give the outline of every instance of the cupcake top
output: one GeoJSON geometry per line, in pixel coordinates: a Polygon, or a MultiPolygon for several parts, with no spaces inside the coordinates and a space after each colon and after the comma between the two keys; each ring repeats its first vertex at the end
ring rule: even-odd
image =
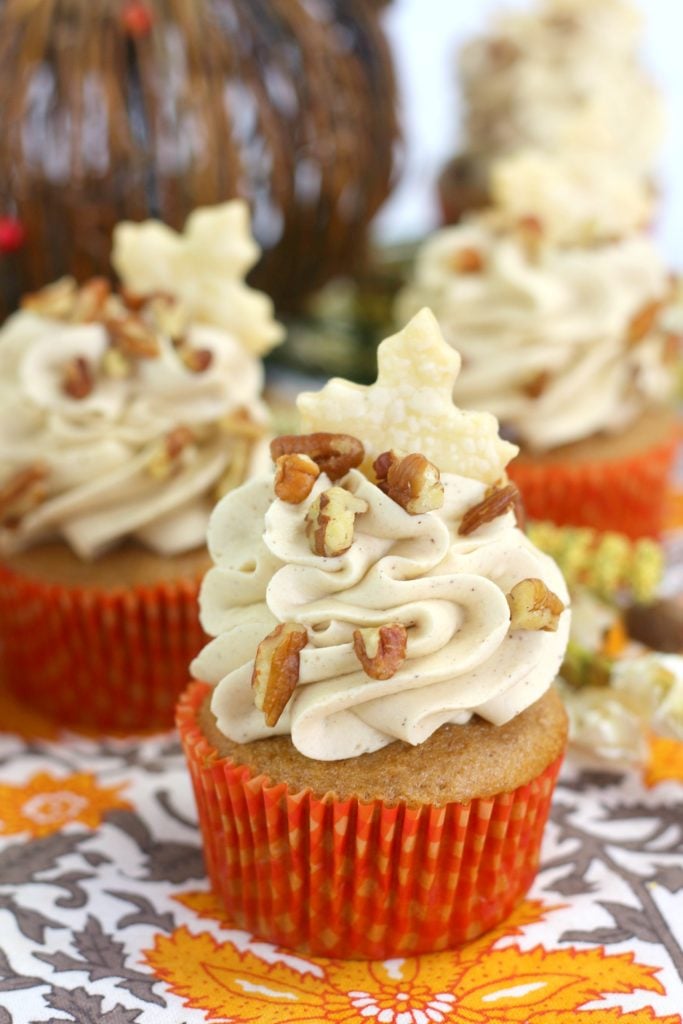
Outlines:
{"type": "Polygon", "coordinates": [[[641,29],[640,17],[634,6],[621,0],[540,0],[533,10],[504,12],[496,18],[489,33],[468,43],[461,55],[460,71],[465,107],[465,150],[486,162],[526,146],[551,152],[568,151],[601,155],[607,162],[649,180],[663,132],[663,108],[660,96],[639,63],[637,52],[641,29]]]}
{"type": "Polygon", "coordinates": [[[256,354],[266,351],[282,336],[268,299],[248,288],[241,278],[258,254],[249,233],[247,208],[240,200],[193,214],[182,237],[159,224],[120,225],[115,236],[113,261],[124,284],[119,294],[103,279],[94,279],[80,287],[68,277],[24,299],[22,310],[10,318],[0,332],[0,548],[6,555],[48,539],[61,538],[82,558],[91,559],[127,538],[136,538],[154,551],[171,555],[196,548],[204,541],[209,512],[217,494],[241,482],[263,454],[267,417],[261,401],[262,369],[256,354]]]}
{"type": "Polygon", "coordinates": [[[629,232],[612,239],[579,244],[587,202],[565,210],[565,219],[556,224],[549,213],[550,230],[539,216],[518,214],[512,201],[471,217],[463,224],[439,231],[427,239],[417,254],[413,279],[398,297],[395,314],[400,322],[425,304],[431,305],[448,342],[461,350],[464,365],[455,388],[455,399],[468,408],[490,408],[509,435],[532,450],[542,451],[604,432],[619,432],[650,407],[666,400],[672,387],[671,360],[673,339],[664,321],[670,283],[666,268],[649,235],[629,232]]]}
{"type": "Polygon", "coordinates": [[[202,625],[214,638],[191,666],[195,676],[216,685],[211,706],[221,732],[240,743],[285,733],[303,755],[321,760],[337,760],[377,750],[395,740],[420,744],[445,723],[464,723],[474,714],[502,725],[543,695],[562,662],[569,624],[565,583],[552,560],[535,549],[516,524],[516,489],[505,481],[505,467],[515,449],[498,438],[494,419],[486,414],[464,414],[452,405],[451,393],[460,358],[444,344],[433,316],[425,309],[402,332],[381,344],[378,382],[368,388],[332,380],[319,394],[300,397],[302,419],[315,433],[276,439],[270,447],[277,467],[226,496],[216,507],[209,526],[209,549],[215,564],[204,579],[200,599],[202,625]],[[343,419],[359,437],[337,432],[343,419]]]}

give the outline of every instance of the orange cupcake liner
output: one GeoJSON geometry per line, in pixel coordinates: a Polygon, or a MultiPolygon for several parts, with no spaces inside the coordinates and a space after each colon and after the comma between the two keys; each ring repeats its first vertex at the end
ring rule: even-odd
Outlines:
{"type": "Polygon", "coordinates": [[[223,901],[230,922],[270,942],[318,956],[352,959],[378,959],[444,950],[472,939],[498,924],[522,900],[537,871],[542,837],[561,756],[526,785],[491,798],[420,808],[314,795],[311,791],[295,792],[217,754],[198,726],[198,711],[210,689],[204,683],[193,683],[179,701],[176,720],[189,765],[197,802],[208,874],[213,888],[223,901]]]}
{"type": "Polygon", "coordinates": [[[673,432],[670,437],[636,454],[618,458],[572,463],[537,463],[514,460],[507,468],[508,475],[521,492],[527,514],[531,519],[548,520],[558,525],[588,526],[601,531],[618,531],[632,538],[647,536],[658,537],[665,527],[672,469],[679,439],[678,432],[673,432]]]}
{"type": "Polygon", "coordinates": [[[63,725],[102,732],[130,732],[172,728],[176,699],[187,683],[188,665],[207,640],[198,621],[198,579],[108,590],[94,586],[74,587],[46,583],[22,575],[0,564],[0,658],[6,685],[16,698],[63,725]]]}

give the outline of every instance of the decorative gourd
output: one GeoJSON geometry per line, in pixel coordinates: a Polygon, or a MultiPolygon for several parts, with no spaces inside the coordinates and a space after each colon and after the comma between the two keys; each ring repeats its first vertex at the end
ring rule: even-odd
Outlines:
{"type": "Polygon", "coordinates": [[[270,293],[282,309],[294,308],[303,295],[337,273],[352,270],[362,258],[365,228],[389,190],[396,128],[392,66],[374,0],[0,0],[0,222],[0,312],[14,308],[20,294],[70,272],[79,279],[109,272],[110,234],[117,221],[155,216],[180,229],[191,209],[240,195],[251,203],[254,233],[265,251],[252,282],[270,293]]]}

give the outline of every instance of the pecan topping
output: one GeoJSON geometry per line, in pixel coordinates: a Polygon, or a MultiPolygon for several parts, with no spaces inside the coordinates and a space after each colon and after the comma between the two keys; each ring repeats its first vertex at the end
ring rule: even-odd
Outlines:
{"type": "Polygon", "coordinates": [[[313,552],[318,555],[326,557],[335,557],[341,555],[350,548],[353,541],[355,516],[366,511],[368,507],[365,501],[356,497],[340,487],[333,487],[321,493],[308,509],[305,519],[307,536],[313,552]]]}
{"type": "Polygon", "coordinates": [[[71,314],[72,321],[80,323],[89,323],[101,319],[111,292],[110,282],[105,277],[94,277],[78,289],[71,314]]]}
{"type": "Polygon", "coordinates": [[[67,363],[64,369],[62,381],[62,389],[65,394],[76,400],[83,400],[91,394],[95,386],[95,379],[90,362],[82,356],[76,356],[67,363]]]}
{"type": "Polygon", "coordinates": [[[264,436],[266,431],[262,423],[258,423],[252,419],[248,410],[240,408],[222,418],[219,425],[221,430],[227,434],[251,440],[256,440],[264,436]]]}
{"type": "Polygon", "coordinates": [[[75,280],[71,277],[63,277],[55,282],[35,292],[24,295],[21,300],[21,307],[42,316],[57,319],[69,319],[74,308],[77,294],[77,286],[75,280]]]}
{"type": "Polygon", "coordinates": [[[527,215],[519,218],[516,225],[518,238],[527,255],[528,259],[533,262],[538,259],[540,252],[544,234],[542,221],[538,217],[531,215],[527,215]]]}
{"type": "Polygon", "coordinates": [[[334,481],[344,476],[349,470],[358,466],[362,463],[365,454],[363,444],[351,435],[320,432],[307,435],[285,435],[275,438],[270,445],[271,455],[274,461],[281,455],[294,453],[308,455],[330,479],[334,481]]]}
{"type": "Polygon", "coordinates": [[[547,371],[540,371],[525,384],[522,388],[525,395],[533,399],[540,397],[546,389],[551,379],[551,374],[547,371]]]}
{"type": "Polygon", "coordinates": [[[203,373],[210,367],[213,361],[213,353],[211,349],[207,348],[193,348],[189,346],[182,346],[179,350],[180,359],[188,370],[194,373],[203,373]]]}
{"type": "Polygon", "coordinates": [[[184,306],[168,293],[157,292],[147,297],[146,314],[150,316],[152,325],[171,339],[176,344],[182,344],[183,336],[188,324],[187,312],[184,306]]]}
{"type": "Polygon", "coordinates": [[[251,684],[254,691],[254,704],[264,712],[266,725],[272,727],[276,725],[298,682],[299,676],[300,651],[307,645],[307,632],[305,627],[295,623],[281,623],[267,636],[262,640],[257,649],[252,675],[251,684]]]}
{"type": "Polygon", "coordinates": [[[473,247],[463,247],[456,251],[449,262],[453,270],[460,274],[476,274],[481,273],[484,268],[484,258],[481,252],[477,249],[473,247]]]}
{"type": "Polygon", "coordinates": [[[230,460],[226,469],[215,488],[215,500],[219,500],[224,495],[238,486],[244,481],[247,475],[251,443],[246,437],[233,437],[231,441],[230,460]]]}
{"type": "Polygon", "coordinates": [[[442,507],[444,499],[444,490],[438,469],[419,452],[401,456],[392,451],[380,454],[373,464],[379,487],[411,515],[417,515],[442,507]]]}
{"type": "Polygon", "coordinates": [[[628,348],[635,346],[647,336],[654,328],[664,304],[662,300],[657,300],[649,303],[640,308],[634,315],[630,321],[627,331],[626,343],[628,348]]]}
{"type": "Polygon", "coordinates": [[[473,532],[485,524],[497,518],[506,512],[510,507],[517,506],[519,499],[519,493],[517,487],[513,484],[507,484],[506,486],[489,489],[482,501],[468,509],[461,521],[458,531],[458,535],[465,536],[473,532]]]}
{"type": "Polygon", "coordinates": [[[400,623],[391,623],[374,629],[354,630],[353,635],[353,643],[354,651],[366,674],[374,679],[383,680],[391,678],[400,667],[406,657],[407,635],[406,627],[400,623]]]}
{"type": "Polygon", "coordinates": [[[104,373],[108,376],[115,379],[123,379],[131,375],[133,370],[133,366],[129,359],[124,356],[119,349],[110,347],[105,352],[102,359],[101,366],[104,373]]]}
{"type": "Polygon", "coordinates": [[[40,463],[36,463],[25,468],[19,470],[0,487],[0,525],[11,528],[16,527],[23,515],[39,504],[46,496],[45,480],[50,473],[46,465],[40,463]]]}
{"type": "Polygon", "coordinates": [[[153,329],[137,316],[131,315],[127,317],[108,321],[107,326],[109,333],[111,345],[121,353],[124,357],[134,359],[147,359],[159,357],[160,351],[159,344],[153,329]]]}
{"type": "Polygon", "coordinates": [[[158,480],[164,480],[171,476],[179,467],[181,457],[186,450],[195,440],[194,434],[190,428],[185,426],[179,426],[170,431],[159,445],[152,452],[147,468],[151,476],[158,480]]]}
{"type": "Polygon", "coordinates": [[[541,579],[527,578],[517,583],[507,596],[511,619],[511,629],[536,630],[553,632],[557,630],[560,616],[566,607],[557,595],[551,591],[541,579]]]}
{"type": "Polygon", "coordinates": [[[306,455],[293,453],[279,457],[276,462],[275,487],[274,487],[276,496],[287,503],[298,504],[308,497],[319,474],[320,470],[316,463],[306,455]]]}

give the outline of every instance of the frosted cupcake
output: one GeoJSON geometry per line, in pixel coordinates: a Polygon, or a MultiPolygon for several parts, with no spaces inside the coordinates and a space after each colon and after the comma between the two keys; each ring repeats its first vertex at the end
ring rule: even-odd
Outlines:
{"type": "Polygon", "coordinates": [[[184,681],[187,664],[203,643],[196,611],[197,582],[206,566],[205,530],[216,495],[242,482],[267,454],[260,356],[282,335],[267,298],[247,288],[242,278],[259,253],[250,237],[247,207],[238,202],[193,213],[182,236],[159,224],[121,225],[116,231],[113,260],[124,285],[118,294],[101,278],[80,286],[66,278],[25,299],[23,308],[0,331],[0,625],[6,679],[16,694],[64,723],[116,729],[171,725],[175,698],[184,681]]]}
{"type": "Polygon", "coordinates": [[[527,149],[550,154],[571,154],[603,165],[607,173],[616,173],[648,192],[652,202],[652,177],[664,126],[663,105],[658,91],[641,65],[638,52],[642,31],[641,17],[633,5],[619,0],[542,0],[531,9],[498,14],[487,33],[465,45],[460,57],[460,79],[464,110],[462,157],[455,163],[460,175],[448,171],[442,179],[442,194],[448,220],[452,222],[468,209],[484,205],[491,173],[499,159],[527,149]]]}
{"type": "Polygon", "coordinates": [[[452,385],[460,364],[427,309],[379,349],[379,380],[369,388],[334,379],[318,395],[301,395],[299,405],[305,434],[275,439],[271,447],[276,467],[223,498],[211,516],[208,545],[215,564],[201,585],[201,618],[212,640],[192,665],[197,679],[179,703],[178,722],[195,787],[209,875],[233,923],[271,941],[330,956],[379,958],[442,949],[475,936],[498,923],[524,895],[537,868],[541,836],[566,738],[566,715],[550,686],[562,660],[569,626],[566,585],[553,561],[535,549],[515,523],[515,488],[505,483],[505,467],[515,448],[499,439],[495,419],[487,413],[463,413],[452,405],[452,385]]]}
{"type": "Polygon", "coordinates": [[[530,153],[500,163],[494,176],[494,206],[428,238],[417,255],[413,280],[398,298],[396,312],[398,322],[425,304],[431,305],[447,340],[462,352],[464,366],[454,396],[465,408],[491,408],[508,436],[521,446],[521,455],[510,467],[531,517],[625,532],[633,536],[658,533],[662,529],[668,476],[675,448],[676,424],[670,405],[677,340],[667,327],[666,314],[671,285],[667,270],[650,236],[637,229],[640,216],[636,190],[630,201],[578,164],[530,153]]]}

